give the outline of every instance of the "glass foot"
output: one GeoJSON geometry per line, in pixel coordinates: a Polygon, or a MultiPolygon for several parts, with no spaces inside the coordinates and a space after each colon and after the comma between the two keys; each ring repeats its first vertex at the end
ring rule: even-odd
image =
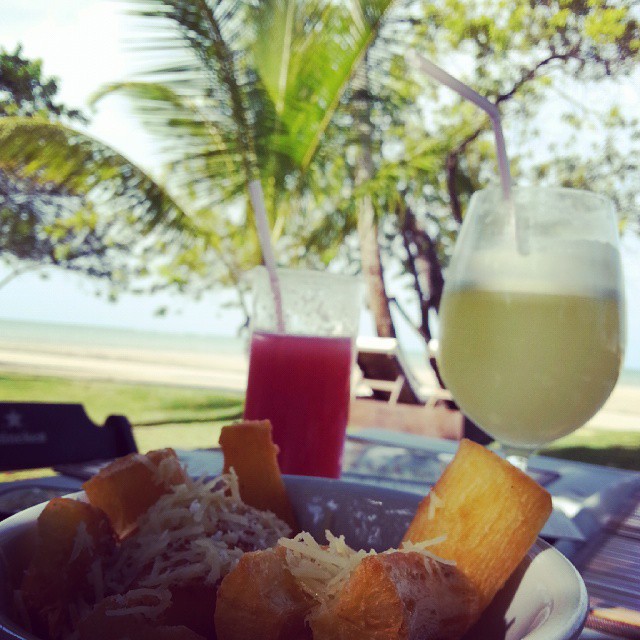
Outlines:
{"type": "Polygon", "coordinates": [[[526,473],[528,468],[528,455],[516,454],[508,454],[505,459],[514,466],[522,471],[526,473]]]}

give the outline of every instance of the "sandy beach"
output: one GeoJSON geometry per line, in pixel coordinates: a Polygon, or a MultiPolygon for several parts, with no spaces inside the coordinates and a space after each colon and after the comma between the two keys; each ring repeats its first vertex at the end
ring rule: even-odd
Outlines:
{"type": "MultiPolygon", "coordinates": [[[[246,354],[240,353],[189,352],[172,349],[138,349],[127,347],[86,346],[43,344],[6,341],[0,340],[0,371],[4,372],[137,383],[174,385],[217,389],[241,392],[246,388],[248,361],[246,354]]],[[[620,381],[603,409],[586,425],[592,428],[627,431],[640,431],[640,385],[620,381]]],[[[425,394],[429,394],[431,375],[426,370],[419,372],[425,394]]]]}
{"type": "Polygon", "coordinates": [[[106,347],[92,347],[37,345],[28,346],[7,344],[0,341],[0,371],[25,374],[42,375],[137,383],[161,384],[219,389],[240,392],[246,388],[248,358],[241,354],[201,354],[170,351],[106,347]]]}

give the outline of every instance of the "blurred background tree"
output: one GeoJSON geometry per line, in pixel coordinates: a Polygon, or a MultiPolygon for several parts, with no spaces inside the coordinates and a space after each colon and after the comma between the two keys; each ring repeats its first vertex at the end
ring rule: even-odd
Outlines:
{"type": "MultiPolygon", "coordinates": [[[[246,188],[257,177],[263,185],[274,245],[280,264],[361,271],[366,279],[369,303],[379,335],[395,335],[393,304],[427,341],[431,338],[433,317],[439,303],[448,258],[471,193],[493,182],[497,173],[489,122],[482,113],[415,72],[407,61],[411,50],[424,54],[500,105],[506,125],[513,173],[516,181],[592,188],[615,197],[623,220],[632,220],[638,197],[638,123],[612,95],[611,104],[576,102],[572,97],[575,87],[611,87],[634,71],[640,49],[637,8],[632,0],[491,0],[479,3],[466,0],[260,0],[132,0],[129,4],[135,28],[134,50],[148,62],[137,79],[105,87],[97,97],[117,92],[129,96],[142,125],[156,137],[167,171],[155,181],[112,151],[56,121],[63,116],[12,115],[0,119],[0,169],[19,179],[67,188],[85,204],[100,202],[94,220],[110,220],[111,242],[146,249],[164,282],[196,295],[216,286],[234,286],[242,304],[246,270],[262,260],[246,188]],[[386,290],[391,279],[404,285],[404,293],[391,301],[386,290]],[[173,231],[174,243],[161,239],[165,230],[173,231]]],[[[82,236],[86,207],[71,235],[82,236]]]]}
{"type": "MultiPolygon", "coordinates": [[[[498,180],[491,124],[483,113],[448,90],[421,76],[406,63],[408,51],[416,50],[447,69],[501,107],[510,154],[512,173],[517,182],[588,188],[608,194],[617,203],[621,221],[634,223],[638,202],[638,142],[640,131],[634,105],[621,106],[615,83],[635,72],[640,50],[638,23],[632,2],[466,2],[447,0],[434,3],[396,3],[367,56],[373,63],[363,67],[369,78],[368,104],[371,121],[370,149],[373,168],[366,186],[374,205],[379,230],[377,238],[385,258],[386,273],[405,282],[411,307],[407,310],[399,298],[394,300],[401,316],[407,317],[427,341],[431,338],[433,317],[439,306],[446,265],[471,193],[498,180]],[[586,86],[584,103],[573,97],[576,90],[586,86]],[[610,95],[611,101],[593,100],[592,95],[610,95]]],[[[346,168],[338,150],[355,150],[362,143],[353,127],[356,117],[348,100],[343,100],[326,143],[335,148],[317,159],[339,172],[343,203],[354,202],[360,189],[346,168]]]]}
{"type": "Polygon", "coordinates": [[[59,267],[109,281],[114,292],[133,281],[138,286],[156,270],[156,279],[150,281],[150,286],[164,285],[163,260],[159,247],[174,240],[186,227],[182,210],[161,186],[110,148],[72,128],[74,124],[86,124],[89,120],[81,112],[68,108],[57,100],[58,87],[56,79],[43,77],[41,60],[27,60],[18,46],[14,52],[0,51],[0,211],[0,259],[8,270],[0,282],[0,287],[25,271],[40,270],[46,275],[46,267],[59,267]]]}

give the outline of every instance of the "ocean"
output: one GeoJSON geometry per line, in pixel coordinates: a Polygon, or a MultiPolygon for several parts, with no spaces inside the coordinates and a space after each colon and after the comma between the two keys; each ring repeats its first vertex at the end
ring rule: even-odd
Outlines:
{"type": "Polygon", "coordinates": [[[169,352],[173,351],[197,354],[214,353],[225,355],[240,355],[248,350],[246,338],[230,336],[220,336],[152,331],[78,324],[44,323],[30,321],[8,320],[0,319],[0,343],[4,346],[14,345],[35,348],[39,346],[61,348],[66,346],[73,347],[128,349],[169,352]]]}
{"type": "MultiPolygon", "coordinates": [[[[52,323],[0,319],[0,348],[11,349],[22,349],[34,352],[39,350],[62,352],[106,350],[129,351],[135,354],[163,356],[167,359],[193,359],[202,364],[207,360],[207,356],[221,356],[225,358],[247,358],[248,352],[247,336],[220,336],[205,334],[151,331],[93,325],[52,323]]],[[[404,351],[407,360],[418,376],[422,377],[428,368],[424,352],[412,348],[404,351]]],[[[640,386],[640,370],[624,369],[619,381],[629,385],[640,386]]]]}

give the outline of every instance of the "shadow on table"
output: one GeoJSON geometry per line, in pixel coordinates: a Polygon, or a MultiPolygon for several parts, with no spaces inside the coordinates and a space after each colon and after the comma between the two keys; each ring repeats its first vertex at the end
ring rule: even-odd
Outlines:
{"type": "Polygon", "coordinates": [[[512,575],[503,588],[498,592],[480,621],[466,633],[462,640],[478,640],[482,638],[486,638],[499,639],[506,638],[510,627],[514,621],[508,619],[508,610],[511,604],[513,598],[513,594],[517,591],[527,569],[527,563],[523,562],[512,575]]]}

